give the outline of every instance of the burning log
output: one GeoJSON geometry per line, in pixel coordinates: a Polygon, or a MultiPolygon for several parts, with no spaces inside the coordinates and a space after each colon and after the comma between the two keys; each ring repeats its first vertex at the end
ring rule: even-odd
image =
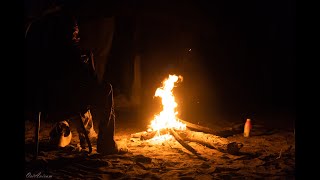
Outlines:
{"type": "Polygon", "coordinates": [[[140,140],[147,140],[151,139],[157,135],[158,134],[160,135],[167,134],[170,132],[166,129],[162,129],[162,130],[159,131],[161,132],[155,131],[146,131],[140,132],[133,134],[131,134],[131,137],[134,138],[140,138],[140,140]]]}
{"type": "Polygon", "coordinates": [[[148,132],[144,131],[146,132],[142,134],[141,135],[140,139],[143,140],[147,140],[153,138],[156,134],[158,132],[154,131],[148,132]]]}
{"type": "Polygon", "coordinates": [[[215,149],[225,153],[233,154],[237,154],[239,151],[243,146],[243,144],[241,143],[234,142],[230,142],[225,138],[221,138],[221,137],[210,134],[206,134],[202,132],[198,132],[185,130],[183,131],[179,131],[178,133],[182,138],[183,140],[187,141],[196,142],[203,145],[207,146],[207,147],[215,149]]]}
{"type": "Polygon", "coordinates": [[[187,127],[194,130],[199,131],[206,133],[213,134],[217,134],[217,131],[215,131],[207,127],[202,126],[191,123],[181,119],[178,119],[179,121],[185,124],[186,124],[187,127]]]}
{"type": "MultiPolygon", "coordinates": [[[[195,142],[203,145],[209,148],[215,149],[222,152],[232,154],[237,154],[239,151],[243,146],[243,144],[235,142],[231,142],[227,139],[222,137],[210,134],[188,130],[176,130],[171,129],[167,130],[161,130],[161,134],[165,134],[168,132],[184,147],[191,152],[195,154],[197,154],[195,150],[185,142],[183,141],[186,141],[195,142]]],[[[156,136],[157,132],[158,131],[150,131],[148,132],[145,131],[137,133],[131,135],[131,137],[136,138],[140,138],[140,140],[146,140],[151,139],[156,136]]]]}
{"type": "MultiPolygon", "coordinates": [[[[154,118],[149,126],[148,132],[144,132],[140,134],[140,139],[145,140],[153,138],[155,135],[164,134],[166,133],[160,133],[158,132],[164,130],[168,132],[184,147],[191,152],[199,157],[202,157],[193,148],[184,141],[186,140],[196,142],[218,150],[223,152],[227,152],[232,154],[236,154],[243,145],[235,142],[229,144],[228,140],[214,135],[212,134],[217,134],[217,132],[209,128],[190,123],[186,121],[182,120],[178,121],[179,120],[176,116],[177,112],[175,110],[177,104],[173,95],[172,90],[174,86],[174,83],[181,79],[182,82],[182,76],[170,75],[169,74],[169,78],[162,82],[164,86],[156,89],[155,96],[157,97],[161,97],[162,99],[163,110],[157,115],[154,118]],[[194,129],[203,132],[199,133],[187,130],[187,126],[190,129],[194,129]],[[205,133],[211,133],[209,134],[203,134],[205,133]]],[[[135,134],[131,137],[139,137],[139,134],[135,134]]]]}

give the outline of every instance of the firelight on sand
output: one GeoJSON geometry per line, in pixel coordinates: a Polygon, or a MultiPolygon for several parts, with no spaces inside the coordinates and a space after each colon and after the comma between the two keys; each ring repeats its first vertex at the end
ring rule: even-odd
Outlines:
{"type": "Polygon", "coordinates": [[[178,105],[175,101],[175,97],[173,96],[172,89],[174,88],[174,84],[177,82],[182,82],[183,78],[182,76],[170,75],[169,76],[169,77],[162,82],[163,86],[157,89],[155,93],[156,98],[157,97],[161,97],[162,99],[162,103],[163,109],[160,113],[156,115],[149,126],[148,131],[157,131],[157,135],[152,139],[167,139],[171,137],[166,134],[167,135],[162,135],[161,136],[160,131],[164,129],[169,129],[171,128],[177,130],[185,130],[187,125],[181,122],[180,122],[176,116],[178,113],[176,110],[177,105],[178,105]]]}

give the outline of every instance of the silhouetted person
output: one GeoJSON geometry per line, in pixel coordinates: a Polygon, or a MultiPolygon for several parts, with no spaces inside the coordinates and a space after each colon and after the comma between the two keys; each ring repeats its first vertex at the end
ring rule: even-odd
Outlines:
{"type": "MultiPolygon", "coordinates": [[[[83,118],[85,113],[89,110],[92,112],[93,120],[98,120],[99,126],[97,145],[97,152],[103,154],[110,154],[119,152],[114,138],[115,128],[115,118],[113,98],[113,90],[112,86],[105,78],[105,71],[106,65],[113,41],[115,26],[115,12],[119,7],[116,1],[100,0],[88,0],[72,1],[61,2],[59,8],[55,8],[60,13],[61,22],[57,25],[62,25],[61,29],[64,29],[58,37],[63,43],[62,47],[57,46],[56,53],[65,57],[61,58],[57,55],[51,54],[58,57],[56,61],[49,61],[41,66],[43,74],[38,74],[30,77],[44,76],[45,82],[39,80],[39,88],[45,91],[43,97],[47,95],[47,99],[42,98],[40,104],[55,101],[54,108],[67,107],[61,110],[68,114],[78,113],[83,118]]],[[[47,56],[46,52],[41,52],[36,64],[43,61],[43,57],[47,56]]],[[[80,144],[84,147],[83,133],[79,129],[80,144]]],[[[37,80],[33,83],[38,84],[37,80]]],[[[59,41],[53,38],[53,41],[59,41]]]]}

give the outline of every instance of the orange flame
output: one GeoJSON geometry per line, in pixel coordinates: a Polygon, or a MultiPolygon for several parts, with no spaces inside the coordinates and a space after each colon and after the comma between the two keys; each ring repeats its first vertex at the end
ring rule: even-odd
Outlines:
{"type": "Polygon", "coordinates": [[[157,116],[156,114],[153,120],[152,120],[150,125],[148,131],[158,131],[158,135],[160,135],[160,130],[165,129],[169,129],[169,128],[181,130],[187,129],[185,124],[180,122],[176,116],[179,113],[175,110],[178,104],[175,102],[175,98],[173,95],[172,90],[174,87],[174,83],[178,81],[178,80],[183,81],[183,76],[169,75],[169,78],[164,80],[162,83],[163,83],[163,87],[157,88],[155,95],[157,97],[161,97],[162,99],[162,103],[163,109],[157,116]]]}

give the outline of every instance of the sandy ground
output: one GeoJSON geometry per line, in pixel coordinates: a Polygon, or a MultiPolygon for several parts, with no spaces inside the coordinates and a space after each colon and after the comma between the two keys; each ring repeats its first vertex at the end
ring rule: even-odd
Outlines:
{"type": "MultiPolygon", "coordinates": [[[[200,159],[182,146],[174,138],[162,142],[150,141],[144,141],[137,138],[131,138],[131,134],[146,130],[147,124],[140,124],[133,120],[120,121],[122,117],[127,119],[120,114],[116,126],[116,140],[120,147],[126,148],[128,152],[124,154],[102,156],[96,152],[96,144],[93,144],[93,151],[90,155],[83,151],[79,151],[77,145],[79,142],[76,131],[72,129],[73,137],[71,143],[67,147],[60,149],[54,149],[48,145],[49,132],[53,126],[53,123],[47,122],[42,122],[40,132],[40,138],[39,155],[37,160],[33,160],[34,136],[35,125],[30,121],[26,121],[25,125],[25,160],[26,164],[25,169],[26,179],[38,178],[49,179],[117,179],[197,179],[201,180],[210,179],[295,179],[295,136],[293,128],[289,129],[275,128],[267,134],[263,135],[252,136],[245,139],[241,133],[227,138],[228,140],[243,143],[244,145],[240,151],[239,155],[232,155],[215,150],[193,142],[188,142],[188,144],[198,151],[204,159],[200,159]]],[[[218,126],[226,126],[229,124],[226,123],[218,126]]]]}

